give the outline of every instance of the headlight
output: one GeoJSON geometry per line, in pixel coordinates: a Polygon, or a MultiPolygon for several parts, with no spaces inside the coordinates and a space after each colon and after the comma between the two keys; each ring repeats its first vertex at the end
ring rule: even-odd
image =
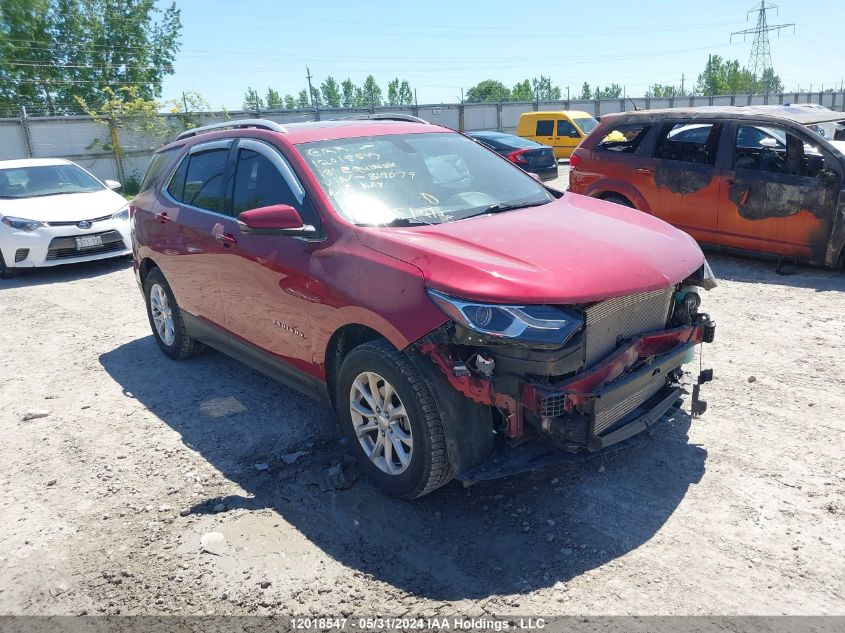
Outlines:
{"type": "Polygon", "coordinates": [[[493,337],[539,343],[564,345],[582,326],[582,318],[578,315],[553,306],[543,305],[520,306],[476,303],[457,299],[431,289],[427,289],[428,295],[439,308],[456,322],[473,331],[493,337]]]}
{"type": "Polygon", "coordinates": [[[127,204],[118,211],[112,215],[112,219],[117,220],[129,220],[129,205],[127,204]]]}
{"type": "Polygon", "coordinates": [[[684,282],[686,283],[698,286],[706,290],[714,289],[717,285],[715,276],[706,259],[703,265],[684,282]]]}
{"type": "Polygon", "coordinates": [[[42,222],[26,219],[9,216],[4,216],[0,221],[13,229],[27,232],[31,232],[44,225],[42,222]]]}

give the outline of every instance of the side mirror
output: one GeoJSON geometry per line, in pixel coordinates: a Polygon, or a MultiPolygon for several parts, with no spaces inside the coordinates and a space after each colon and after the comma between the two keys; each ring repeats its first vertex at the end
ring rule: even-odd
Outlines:
{"type": "Polygon", "coordinates": [[[569,135],[567,135],[571,138],[581,138],[581,134],[576,130],[570,130],[569,135]]]}
{"type": "Polygon", "coordinates": [[[123,187],[120,182],[113,180],[104,180],[103,182],[109,190],[119,190],[123,187]]]}
{"type": "Polygon", "coordinates": [[[248,210],[238,215],[238,222],[240,229],[243,233],[251,233],[259,235],[284,235],[306,237],[315,237],[317,232],[314,226],[304,224],[297,210],[289,205],[280,204],[248,210]]]}

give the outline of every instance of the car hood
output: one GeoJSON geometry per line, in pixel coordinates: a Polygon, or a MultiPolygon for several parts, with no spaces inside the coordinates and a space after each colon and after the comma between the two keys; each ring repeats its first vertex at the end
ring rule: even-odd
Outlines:
{"type": "Polygon", "coordinates": [[[690,236],[647,214],[619,205],[567,192],[562,198],[546,205],[430,226],[409,228],[358,227],[359,240],[370,248],[415,266],[421,270],[428,286],[456,297],[498,303],[539,304],[580,304],[668,287],[681,281],[700,267],[705,260],[700,248],[690,236]]]}
{"type": "Polygon", "coordinates": [[[123,197],[107,188],[101,191],[78,193],[62,194],[39,197],[12,199],[6,198],[0,198],[0,216],[10,216],[43,222],[59,222],[88,220],[105,216],[114,213],[127,203],[123,197]]]}

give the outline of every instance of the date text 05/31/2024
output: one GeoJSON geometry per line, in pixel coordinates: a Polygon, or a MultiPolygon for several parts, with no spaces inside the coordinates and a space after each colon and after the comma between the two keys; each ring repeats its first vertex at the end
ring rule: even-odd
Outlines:
{"type": "Polygon", "coordinates": [[[348,628],[362,630],[408,631],[415,630],[499,631],[508,630],[537,630],[545,628],[546,622],[544,618],[518,618],[510,620],[501,619],[448,617],[432,618],[414,618],[410,617],[390,618],[380,617],[366,618],[297,617],[290,620],[291,628],[297,630],[316,630],[320,631],[332,629],[344,630],[348,628]]]}

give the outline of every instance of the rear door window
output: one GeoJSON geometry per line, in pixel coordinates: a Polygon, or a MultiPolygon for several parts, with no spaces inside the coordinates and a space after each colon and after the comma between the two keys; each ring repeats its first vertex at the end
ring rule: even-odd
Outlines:
{"type": "Polygon", "coordinates": [[[143,192],[151,188],[158,179],[166,165],[178,150],[178,148],[172,148],[168,150],[158,152],[154,154],[139,188],[139,193],[143,192]]]}
{"type": "Polygon", "coordinates": [[[223,194],[224,176],[229,152],[229,148],[218,148],[191,154],[185,180],[184,191],[182,202],[188,205],[216,212],[223,212],[223,194]]]}
{"type": "Polygon", "coordinates": [[[594,148],[598,150],[615,152],[620,153],[632,153],[636,152],[638,148],[649,132],[651,126],[645,125],[628,124],[616,127],[610,130],[594,148]]]}
{"type": "Polygon", "coordinates": [[[535,136],[553,136],[554,130],[554,120],[538,120],[536,124],[536,129],[535,136]]]}
{"type": "Polygon", "coordinates": [[[713,123],[668,123],[662,130],[655,149],[655,158],[708,165],[713,165],[715,161],[720,125],[713,123]]]}

